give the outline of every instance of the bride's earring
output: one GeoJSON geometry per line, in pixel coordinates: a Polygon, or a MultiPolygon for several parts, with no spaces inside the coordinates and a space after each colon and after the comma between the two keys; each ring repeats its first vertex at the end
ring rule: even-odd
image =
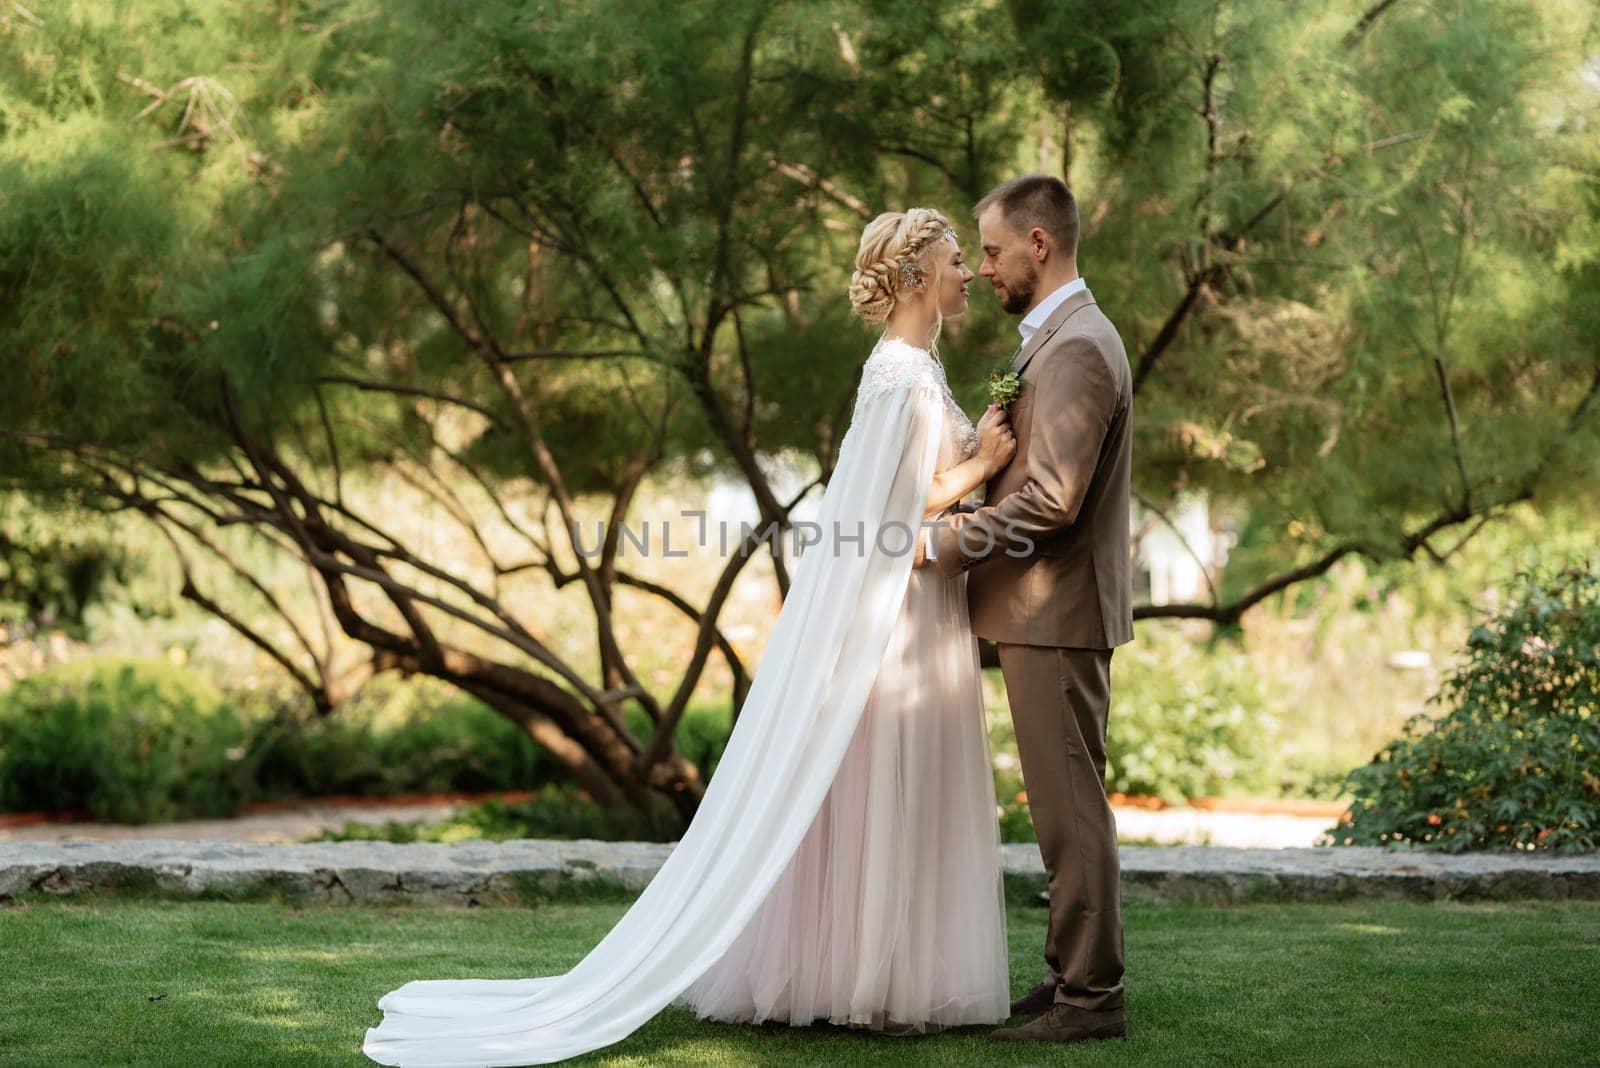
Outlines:
{"type": "Polygon", "coordinates": [[[908,286],[919,289],[923,288],[924,280],[924,274],[921,264],[914,260],[904,260],[899,262],[900,281],[903,286],[908,286]]]}

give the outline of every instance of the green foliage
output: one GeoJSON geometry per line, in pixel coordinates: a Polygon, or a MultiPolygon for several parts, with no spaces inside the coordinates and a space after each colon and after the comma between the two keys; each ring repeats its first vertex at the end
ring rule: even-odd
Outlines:
{"type": "MultiPolygon", "coordinates": [[[[1233,646],[1220,642],[1203,649],[1173,629],[1153,627],[1141,631],[1137,642],[1118,648],[1112,663],[1112,702],[1108,722],[1106,792],[1157,797],[1174,805],[1212,796],[1268,796],[1306,792],[1309,769],[1298,768],[1280,755],[1281,727],[1263,682],[1249,658],[1233,646]]],[[[1035,841],[1021,771],[1002,763],[994,775],[1002,841],[1035,841]]],[[[1008,718],[991,728],[991,749],[1014,756],[1017,744],[1008,718]]]]}
{"type": "MultiPolygon", "coordinates": [[[[562,768],[520,728],[480,701],[426,678],[403,680],[387,674],[374,679],[330,715],[320,716],[303,700],[275,695],[254,698],[247,707],[265,706],[252,714],[246,763],[257,798],[274,799],[344,795],[389,796],[413,792],[474,792],[536,788],[562,776],[562,768]]],[[[728,739],[726,711],[692,704],[678,726],[677,749],[708,778],[728,739]]],[[[629,726],[646,739],[648,721],[641,709],[629,708],[629,726]]]]}
{"type": "Polygon", "coordinates": [[[385,796],[410,792],[475,791],[530,788],[557,772],[553,761],[523,730],[477,700],[425,679],[404,682],[392,676],[379,676],[328,716],[318,716],[306,701],[271,698],[271,708],[253,717],[246,758],[256,797],[267,799],[353,795],[385,796]]]}
{"type": "Polygon", "coordinates": [[[551,784],[543,787],[535,798],[513,801],[493,799],[465,808],[459,815],[440,821],[389,821],[380,827],[350,822],[343,829],[318,836],[317,841],[376,840],[394,842],[445,842],[475,839],[502,840],[532,838],[565,840],[636,841],[666,842],[676,840],[682,827],[666,812],[659,819],[633,808],[606,809],[583,797],[575,787],[551,784]]]}
{"type": "Polygon", "coordinates": [[[1172,802],[1219,795],[1276,795],[1280,784],[1276,749],[1277,725],[1263,685],[1246,656],[1223,643],[1207,651],[1174,634],[1154,629],[1140,632],[1139,640],[1118,650],[1113,659],[1113,701],[1108,721],[1107,791],[1157,796],[1172,802]]]}
{"type": "MultiPolygon", "coordinates": [[[[122,823],[235,815],[246,802],[337,796],[386,796],[422,792],[477,792],[553,787],[538,800],[463,818],[487,828],[523,822],[528,834],[559,837],[602,837],[648,830],[653,837],[669,833],[670,823],[635,811],[604,812],[559,784],[563,769],[524,732],[489,706],[430,679],[379,675],[330,715],[318,715],[302,697],[272,691],[235,694],[231,702],[193,671],[160,661],[105,658],[77,661],[36,674],[0,694],[0,811],[84,810],[92,817],[122,823]]],[[[692,705],[678,729],[679,750],[708,776],[727,742],[726,710],[692,705]]],[[[643,713],[632,709],[633,727],[645,734],[643,713]]]]}
{"type": "Polygon", "coordinates": [[[1367,845],[1392,844],[1456,852],[1479,849],[1542,849],[1579,852],[1600,849],[1600,573],[1569,566],[1547,577],[1526,572],[1510,587],[1510,607],[1473,628],[1462,662],[1434,699],[1449,710],[1435,719],[1422,714],[1407,722],[1403,735],[1348,777],[1352,822],[1329,832],[1341,844],[1367,845]]]}
{"type": "MultiPolygon", "coordinates": [[[[406,472],[431,486],[485,486],[539,515],[552,461],[583,506],[627,512],[635,482],[668,466],[744,471],[789,450],[829,468],[868,331],[846,327],[842,298],[860,225],[880,209],[925,203],[945,209],[971,243],[968,207],[996,179],[1041,168],[1068,176],[1085,207],[1081,265],[1139,368],[1137,489],[1158,505],[1195,490],[1248,522],[1223,598],[1340,550],[1385,560],[1441,551],[1476,518],[1522,500],[1593,500],[1599,450],[1600,198],[1596,196],[1595,6],[1586,0],[1427,5],[1325,1],[1288,11],[1272,0],[861,4],[691,0],[670,4],[338,0],[276,4],[62,0],[37,18],[5,15],[0,91],[0,480],[48,498],[118,506],[109,490],[200,493],[185,521],[283,534],[291,520],[263,486],[232,434],[232,415],[330,506],[322,518],[365,541],[364,524],[409,506],[344,496],[346,476],[406,472]]],[[[1233,689],[1212,706],[1174,681],[1158,702],[1131,701],[1123,763],[1146,790],[1189,790],[1240,777],[1222,757],[1146,755],[1160,703],[1187,710],[1179,739],[1232,738],[1233,689]]],[[[1015,335],[980,287],[971,316],[948,326],[951,385],[972,404],[1015,335]]],[[[473,649],[503,665],[527,663],[504,645],[473,649]]],[[[453,574],[460,560],[421,561],[453,574]]]]}
{"type": "MultiPolygon", "coordinates": [[[[470,792],[531,789],[563,775],[561,768],[527,734],[482,702],[427,679],[400,680],[380,675],[330,715],[318,716],[306,701],[277,695],[252,702],[268,706],[254,718],[247,757],[258,797],[274,799],[342,795],[387,796],[411,792],[470,792]]],[[[677,750],[708,778],[728,741],[727,713],[723,710],[692,704],[678,726],[677,750]]],[[[648,740],[648,720],[641,710],[629,708],[629,727],[648,740]]]]}
{"type": "Polygon", "coordinates": [[[85,612],[115,581],[126,577],[131,569],[127,554],[104,538],[92,515],[86,516],[79,510],[52,513],[35,505],[20,493],[0,491],[0,627],[17,624],[59,627],[73,634],[82,633],[85,612]]]}
{"type": "Polygon", "coordinates": [[[1037,834],[1033,826],[1026,800],[1024,785],[1020,772],[997,771],[994,776],[997,800],[1000,837],[1002,842],[1037,842],[1037,834]]]}
{"type": "MultiPolygon", "coordinates": [[[[536,359],[518,367],[554,454],[578,489],[605,492],[661,420],[667,457],[725,456],[726,432],[706,420],[755,399],[748,436],[761,449],[829,452],[867,335],[844,327],[842,294],[858,225],[878,207],[926,201],[959,219],[997,177],[1059,161],[1085,200],[1084,266],[1137,356],[1197,278],[1203,295],[1141,396],[1141,489],[1164,501],[1180,483],[1238,499],[1299,534],[1260,543],[1277,566],[1343,537],[1387,553],[1423,504],[1451,502],[1463,488],[1434,363],[1454,382],[1466,483],[1480,501],[1512,496],[1527,476],[1595,449],[1592,424],[1571,441],[1550,410],[1569,411],[1592,375],[1593,276],[1600,253],[1593,213],[1593,95],[1580,81],[1596,25],[1581,2],[1392,7],[1358,35],[1362,7],[1330,1],[1289,18],[1272,2],[917,4],[581,4],[310,4],[281,19],[255,7],[168,1],[110,14],[102,4],[66,3],[14,34],[14,57],[0,68],[0,286],[19,384],[3,414],[103,442],[138,440],[145,455],[197,456],[216,445],[218,372],[235,382],[244,411],[298,427],[327,462],[309,382],[326,371],[453,389],[506,417],[510,407],[472,350],[368,236],[378,231],[509,350],[626,352],[608,360],[536,359]]],[[[390,395],[326,395],[342,446],[373,457],[414,412],[390,395]]],[[[1007,333],[995,308],[979,300],[948,346],[955,387],[974,398],[1007,333]]],[[[536,472],[523,441],[494,426],[466,453],[505,478],[536,472]]],[[[1582,494],[1576,479],[1550,481],[1553,492],[1582,494]]]]}
{"type": "MultiPolygon", "coordinates": [[[[702,781],[708,781],[724,751],[731,733],[730,714],[725,706],[702,703],[692,703],[687,708],[677,727],[675,742],[678,752],[698,767],[702,781]]],[[[647,715],[635,704],[628,707],[626,717],[628,725],[635,735],[648,741],[652,733],[647,715]]]]}
{"type": "MultiPolygon", "coordinates": [[[[492,799],[464,808],[458,815],[441,821],[390,821],[378,827],[350,822],[339,832],[330,832],[321,840],[451,841],[469,838],[505,839],[532,838],[662,841],[676,840],[682,825],[669,811],[628,808],[606,809],[594,803],[569,783],[546,783],[535,798],[516,801],[492,799]]],[[[703,781],[708,781],[727,743],[729,732],[726,709],[704,705],[690,705],[679,725],[676,740],[678,751],[697,766],[703,781]]],[[[627,710],[628,725],[638,736],[648,739],[648,717],[635,705],[627,710]]]]}
{"type": "Polygon", "coordinates": [[[224,817],[236,813],[249,788],[240,768],[244,726],[217,690],[190,672],[160,661],[105,658],[73,662],[30,677],[0,693],[0,808],[15,810],[81,809],[98,819],[134,823],[156,822],[186,816],[224,817]]]}

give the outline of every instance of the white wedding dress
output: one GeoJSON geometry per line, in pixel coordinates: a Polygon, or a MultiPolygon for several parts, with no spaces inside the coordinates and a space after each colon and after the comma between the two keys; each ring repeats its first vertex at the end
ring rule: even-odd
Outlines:
{"type": "Polygon", "coordinates": [[[674,1002],[718,1020],[807,1024],[819,1020],[889,1031],[913,1031],[1004,1020],[1009,998],[998,832],[975,646],[966,615],[965,578],[912,570],[912,549],[933,475],[971,454],[976,436],[928,351],[881,339],[864,365],[854,413],[816,519],[823,537],[802,556],[738,721],[696,816],[658,873],[608,935],[567,974],[526,980],[413,980],[379,1000],[385,1019],[365,1034],[364,1053],[382,1065],[509,1066],[555,1062],[617,1042],[674,1002]]]}

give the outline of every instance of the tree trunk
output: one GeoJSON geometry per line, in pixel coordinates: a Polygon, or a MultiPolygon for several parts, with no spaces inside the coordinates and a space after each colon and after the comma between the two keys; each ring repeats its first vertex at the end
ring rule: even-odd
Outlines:
{"type": "Polygon", "coordinates": [[[496,689],[469,685],[456,678],[449,680],[510,720],[557,760],[577,784],[605,808],[632,807],[645,812],[668,805],[683,829],[691,820],[705,791],[697,767],[677,753],[655,765],[647,777],[639,775],[633,760],[598,760],[543,712],[496,689]]]}

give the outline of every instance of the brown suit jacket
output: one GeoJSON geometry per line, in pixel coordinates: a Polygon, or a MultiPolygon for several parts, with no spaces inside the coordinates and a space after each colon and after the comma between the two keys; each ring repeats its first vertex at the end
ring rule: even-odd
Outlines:
{"type": "Polygon", "coordinates": [[[1011,463],[985,486],[985,504],[974,511],[946,515],[933,533],[935,568],[948,575],[967,569],[971,625],[977,636],[1004,643],[1108,650],[1132,639],[1130,532],[1130,504],[1132,391],[1130,366],[1119,334],[1085,289],[1064,301],[1013,358],[1011,365],[1024,384],[1009,410],[1018,445],[1011,463]]]}

